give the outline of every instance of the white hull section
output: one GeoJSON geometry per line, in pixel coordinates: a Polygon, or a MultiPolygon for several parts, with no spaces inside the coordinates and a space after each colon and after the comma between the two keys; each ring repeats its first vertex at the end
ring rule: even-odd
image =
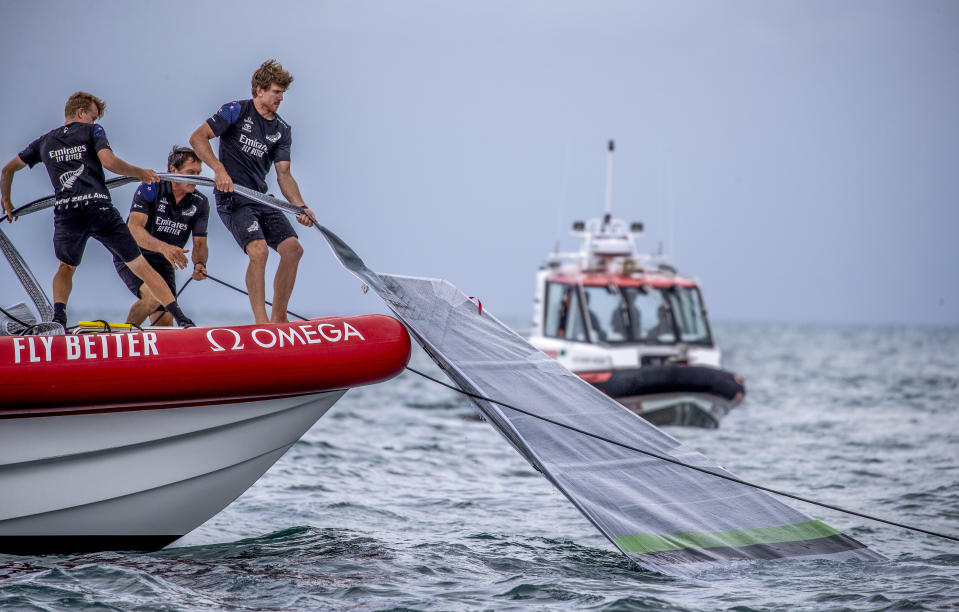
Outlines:
{"type": "Polygon", "coordinates": [[[249,488],[282,455],[346,392],[339,391],[260,401],[121,412],[7,419],[0,422],[0,536],[182,536],[209,519],[249,488]]]}
{"type": "MultiPolygon", "coordinates": [[[[676,358],[681,354],[677,345],[652,345],[630,344],[617,345],[577,342],[556,338],[535,335],[528,338],[531,344],[554,358],[562,365],[575,373],[637,367],[650,360],[655,363],[664,363],[676,358]]],[[[687,345],[685,349],[685,360],[691,365],[698,365],[717,368],[721,368],[722,354],[718,347],[702,347],[687,345]]]]}
{"type": "Polygon", "coordinates": [[[620,403],[656,425],[663,426],[692,426],[708,428],[718,428],[721,419],[727,415],[731,408],[730,404],[716,397],[697,393],[666,393],[664,394],[646,395],[614,398],[620,403]]]}

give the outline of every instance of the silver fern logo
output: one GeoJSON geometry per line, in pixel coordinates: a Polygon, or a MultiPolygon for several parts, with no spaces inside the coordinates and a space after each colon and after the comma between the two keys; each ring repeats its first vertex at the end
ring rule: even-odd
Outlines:
{"type": "Polygon", "coordinates": [[[191,204],[189,207],[184,210],[183,209],[182,215],[185,216],[192,216],[196,214],[197,210],[197,208],[195,204],[191,204]]]}
{"type": "Polygon", "coordinates": [[[278,132],[272,135],[265,135],[265,139],[272,143],[273,143],[277,142],[280,138],[281,134],[278,132]]]}
{"type": "Polygon", "coordinates": [[[77,179],[82,173],[85,167],[81,165],[78,169],[62,173],[59,177],[60,186],[64,189],[68,189],[72,188],[77,179]]]}
{"type": "Polygon", "coordinates": [[[256,232],[259,228],[258,220],[254,220],[252,224],[247,228],[247,232],[250,233],[256,232]]]}

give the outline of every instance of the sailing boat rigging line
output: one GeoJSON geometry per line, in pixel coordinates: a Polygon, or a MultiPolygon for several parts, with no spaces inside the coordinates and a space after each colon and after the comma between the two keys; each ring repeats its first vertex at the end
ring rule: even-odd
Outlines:
{"type": "Polygon", "coordinates": [[[25,328],[29,329],[35,326],[34,325],[23,321],[5,309],[0,306],[0,313],[1,313],[13,321],[21,325],[25,328]]]}
{"type": "Polygon", "coordinates": [[[190,276],[184,283],[176,293],[175,296],[177,298],[181,297],[180,296],[192,280],[192,276],[190,276]]]}
{"type": "MultiPolygon", "coordinates": [[[[250,295],[246,291],[238,287],[212,276],[207,273],[202,273],[207,278],[221,285],[239,292],[245,295],[250,295]]],[[[288,314],[292,315],[301,320],[306,321],[309,319],[290,310],[287,310],[288,314]]],[[[189,279],[183,286],[178,294],[184,290],[189,281],[189,279]]],[[[272,302],[265,300],[265,304],[272,306],[272,302]]]]}
{"type": "Polygon", "coordinates": [[[959,537],[933,531],[889,520],[807,498],[740,479],[730,475],[719,473],[653,452],[638,448],[534,413],[504,402],[465,391],[407,365],[406,369],[420,376],[468,397],[493,403],[526,415],[589,437],[661,460],[750,487],[774,494],[854,516],[954,541],[959,541],[959,537]]]}

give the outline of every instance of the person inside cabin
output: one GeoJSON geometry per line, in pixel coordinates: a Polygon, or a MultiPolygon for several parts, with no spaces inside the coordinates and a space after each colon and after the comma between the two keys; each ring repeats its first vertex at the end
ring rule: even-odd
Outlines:
{"type": "Polygon", "coordinates": [[[590,327],[594,341],[603,342],[607,342],[607,335],[600,322],[599,318],[590,306],[590,292],[585,290],[584,294],[586,309],[589,320],[590,327]]]}
{"type": "Polygon", "coordinates": [[[70,96],[66,102],[64,124],[39,137],[6,164],[0,173],[0,201],[9,221],[14,220],[11,192],[14,173],[43,162],[55,190],[56,198],[54,210],[54,250],[60,265],[53,278],[54,321],[67,326],[66,306],[72,290],[74,272],[80,263],[88,238],[94,237],[129,267],[133,274],[142,279],[181,327],[194,327],[193,323],[181,310],[173,294],[156,271],[147,263],[129,229],[113,204],[105,181],[104,168],[121,175],[135,177],[146,183],[157,183],[158,177],[154,171],[131,165],[114,154],[103,127],[96,122],[103,114],[106,103],[92,94],[80,91],[70,96]]]}
{"type": "MultiPolygon", "coordinates": [[[[619,307],[612,311],[610,324],[613,331],[620,339],[628,339],[633,337],[630,329],[639,329],[641,321],[640,317],[640,313],[632,300],[624,296],[624,297],[619,307]],[[627,306],[627,299],[629,301],[627,306]]],[[[635,299],[634,293],[631,298],[635,299]]]]}
{"type": "Polygon", "coordinates": [[[219,216],[249,259],[245,282],[256,323],[286,322],[288,304],[295,282],[298,265],[303,249],[291,224],[282,212],[243,197],[234,191],[234,184],[263,193],[267,191],[266,176],[272,164],[276,169],[277,183],[287,200],[303,208],[303,213],[296,218],[302,225],[311,226],[312,211],[305,204],[296,181],[291,173],[291,127],[276,113],[294,77],[273,59],[263,63],[254,73],[251,80],[252,99],[228,102],[191,134],[190,142],[200,159],[214,170],[216,184],[215,197],[219,216]],[[265,270],[270,247],[281,256],[274,280],[273,306],[271,316],[267,316],[265,300],[265,270]],[[214,154],[210,141],[219,136],[219,157],[214,154]]]}
{"type": "MultiPolygon", "coordinates": [[[[197,192],[193,184],[162,181],[156,184],[142,183],[134,195],[127,224],[148,264],[161,275],[170,291],[176,293],[175,270],[186,268],[188,249],[183,248],[192,233],[193,280],[205,279],[208,254],[207,239],[207,227],[209,215],[209,204],[206,196],[197,192]]],[[[173,324],[173,317],[161,307],[160,301],[144,283],[120,258],[114,255],[114,265],[121,279],[138,299],[131,307],[126,322],[138,326],[149,316],[152,325],[169,326],[173,324]]],[[[191,148],[174,146],[167,158],[167,169],[171,173],[199,176],[202,169],[200,160],[191,148]]]]}
{"type": "Polygon", "coordinates": [[[566,287],[563,293],[558,314],[558,323],[556,333],[556,337],[561,338],[565,338],[572,296],[572,287],[566,287]]]}
{"type": "Polygon", "coordinates": [[[647,340],[658,341],[663,340],[662,336],[669,334],[669,341],[673,340],[675,331],[671,315],[666,306],[661,304],[657,309],[657,324],[645,332],[647,340]]]}

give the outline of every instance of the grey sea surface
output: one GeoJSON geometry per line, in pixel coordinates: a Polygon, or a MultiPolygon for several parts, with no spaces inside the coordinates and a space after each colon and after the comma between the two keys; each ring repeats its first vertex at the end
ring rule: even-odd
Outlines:
{"type": "MultiPolygon", "coordinates": [[[[148,554],[114,552],[68,556],[0,557],[0,610],[513,610],[542,609],[639,610],[931,610],[959,608],[959,544],[785,499],[889,557],[877,563],[812,561],[738,562],[685,580],[642,571],[619,553],[568,501],[531,467],[457,394],[406,371],[391,382],[351,390],[258,483],[217,516],[164,551],[148,554]]],[[[748,397],[716,430],[669,428],[668,432],[717,461],[741,478],[859,511],[953,535],[959,534],[959,328],[751,324],[717,325],[716,334],[725,353],[725,366],[746,378],[748,397]]],[[[427,356],[417,348],[410,364],[443,378],[427,356]]]]}

